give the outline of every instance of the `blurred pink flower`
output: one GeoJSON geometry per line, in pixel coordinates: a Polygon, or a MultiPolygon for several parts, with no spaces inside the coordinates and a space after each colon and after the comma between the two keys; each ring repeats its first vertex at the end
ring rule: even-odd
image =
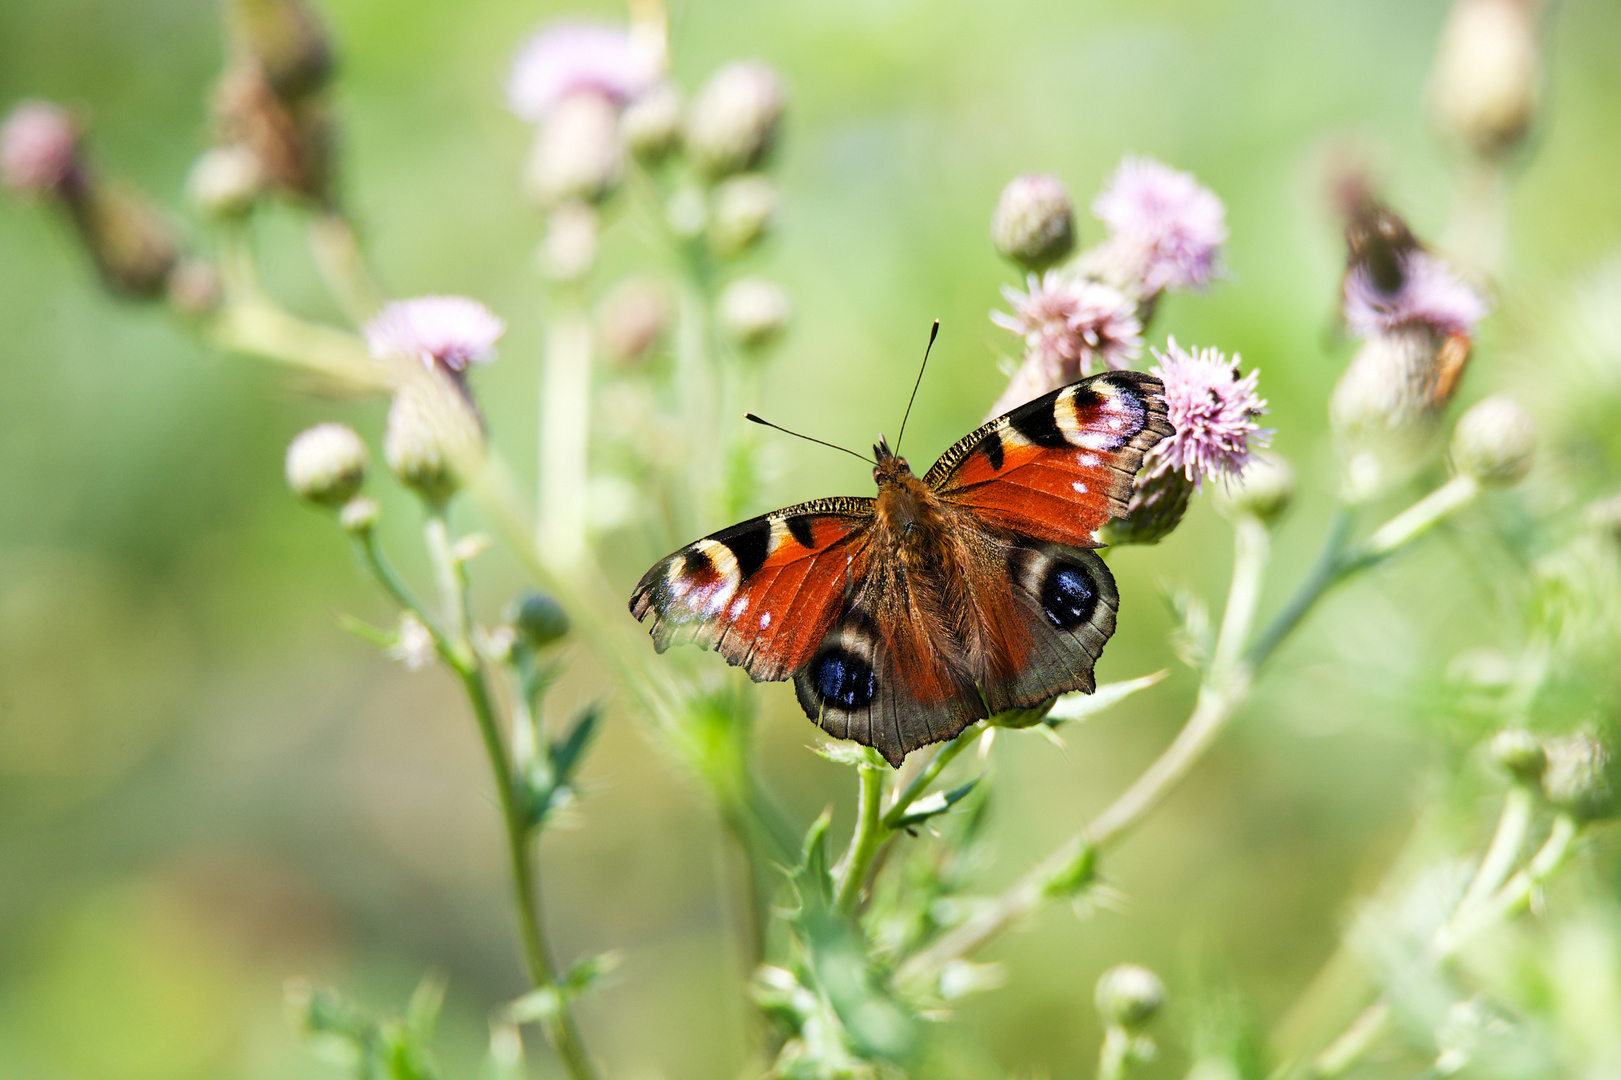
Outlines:
{"type": "Polygon", "coordinates": [[[456,373],[464,371],[469,363],[486,362],[494,358],[494,345],[506,330],[506,324],[481,303],[467,298],[446,296],[428,296],[388,304],[365,328],[364,332],[373,356],[377,358],[418,358],[431,372],[437,365],[456,373]]]}
{"type": "Polygon", "coordinates": [[[1358,264],[1347,276],[1345,281],[1344,312],[1349,331],[1359,338],[1369,338],[1401,326],[1423,325],[1443,336],[1455,334],[1472,335],[1476,323],[1490,310],[1485,300],[1441,259],[1420,249],[1401,254],[1402,285],[1392,293],[1381,292],[1366,267],[1358,264]]]}
{"type": "Polygon", "coordinates": [[[43,194],[67,180],[76,167],[76,152],[79,132],[70,112],[54,103],[36,99],[22,102],[13,109],[0,130],[0,184],[19,193],[43,194]]]}
{"type": "Polygon", "coordinates": [[[661,56],[629,30],[604,24],[559,20],[535,34],[519,52],[514,61],[507,87],[510,111],[526,121],[539,122],[564,98],[581,90],[598,93],[620,104],[651,88],[661,76],[661,56]]]}
{"type": "Polygon", "coordinates": [[[1146,457],[1151,477],[1177,471],[1197,485],[1205,478],[1237,477],[1250,459],[1251,446],[1266,446],[1271,432],[1257,426],[1254,417],[1265,412],[1266,401],[1257,395],[1257,370],[1241,377],[1236,353],[1230,362],[1216,349],[1185,351],[1171,337],[1164,352],[1151,350],[1160,364],[1150,369],[1163,383],[1169,418],[1176,432],[1156,445],[1146,457]]]}
{"type": "Polygon", "coordinates": [[[1130,265],[1143,296],[1151,296],[1166,288],[1203,286],[1215,275],[1218,249],[1228,236],[1223,203],[1209,190],[1199,185],[1194,177],[1148,158],[1126,157],[1093,205],[1093,213],[1110,227],[1110,244],[1117,258],[1130,265]]]}

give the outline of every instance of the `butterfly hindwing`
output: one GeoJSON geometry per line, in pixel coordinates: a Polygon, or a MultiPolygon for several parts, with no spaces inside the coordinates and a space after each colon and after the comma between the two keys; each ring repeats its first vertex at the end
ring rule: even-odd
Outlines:
{"type": "Polygon", "coordinates": [[[1173,430],[1166,416],[1162,383],[1152,375],[1129,371],[1110,371],[1055,390],[987,423],[951,447],[932,467],[924,480],[944,499],[975,512],[982,521],[1024,535],[1068,546],[1095,546],[1094,531],[1111,517],[1123,516],[1146,451],[1173,430]]]}
{"type": "Polygon", "coordinates": [[[650,630],[659,653],[673,644],[692,643],[718,651],[729,663],[744,667],[757,682],[786,679],[819,643],[844,598],[853,560],[860,559],[874,500],[862,498],[830,498],[804,503],[745,521],[686,546],[654,565],[642,578],[630,600],[630,612],[639,620],[654,616],[650,630]]]}
{"type": "Polygon", "coordinates": [[[1028,707],[1071,690],[1092,693],[1095,687],[1094,667],[1116,624],[1119,596],[1112,574],[1096,552],[1022,537],[1013,539],[1006,550],[1007,601],[1017,606],[1026,633],[1027,651],[1010,673],[980,672],[980,686],[992,711],[1028,707]]]}
{"type": "Polygon", "coordinates": [[[836,738],[849,738],[876,749],[896,768],[908,752],[926,744],[951,738],[987,713],[970,676],[943,633],[934,598],[910,580],[898,562],[876,562],[806,662],[794,675],[796,695],[807,716],[836,738]]]}

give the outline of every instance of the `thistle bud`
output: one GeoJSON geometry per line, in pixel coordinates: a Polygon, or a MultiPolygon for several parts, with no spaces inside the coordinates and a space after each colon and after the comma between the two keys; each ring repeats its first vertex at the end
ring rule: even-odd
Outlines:
{"type": "Polygon", "coordinates": [[[1253,454],[1239,477],[1217,490],[1217,505],[1225,511],[1252,516],[1267,524],[1273,523],[1289,508],[1295,491],[1295,476],[1292,468],[1284,458],[1269,454],[1253,454]]]}
{"type": "Polygon", "coordinates": [[[1003,189],[992,217],[991,236],[997,251],[1005,257],[1033,271],[1040,271],[1066,257],[1074,246],[1073,205],[1066,187],[1057,178],[1044,174],[1027,174],[1014,179],[1003,189]]]}
{"type": "Polygon", "coordinates": [[[552,206],[569,200],[598,203],[613,191],[623,173],[623,150],[620,140],[617,110],[608,99],[596,93],[582,92],[569,95],[548,113],[538,128],[525,175],[527,192],[540,206],[552,206]]]}
{"type": "Polygon", "coordinates": [[[1613,811],[1613,793],[1609,774],[1610,758],[1609,750],[1590,733],[1576,733],[1546,742],[1546,768],[1542,775],[1543,791],[1548,800],[1562,810],[1582,820],[1591,820],[1606,817],[1613,811]]]}
{"type": "Polygon", "coordinates": [[[375,500],[365,497],[356,497],[345,504],[340,513],[340,524],[345,531],[356,536],[364,536],[373,530],[380,515],[380,506],[375,500]]]}
{"type": "Polygon", "coordinates": [[[218,272],[209,261],[199,258],[187,258],[181,260],[169,273],[166,284],[168,299],[171,305],[182,314],[195,317],[209,314],[217,309],[223,297],[223,286],[218,272]]]}
{"type": "Polygon", "coordinates": [[[1195,485],[1181,472],[1173,470],[1138,474],[1126,517],[1108,521],[1099,532],[1100,539],[1112,546],[1157,544],[1174,531],[1186,514],[1195,485]]]}
{"type": "Polygon", "coordinates": [[[73,219],[105,285],[114,292],[147,299],[163,295],[168,276],[178,259],[177,241],[168,223],[157,208],[140,193],[99,182],[75,194],[67,203],[73,219]]]}
{"type": "Polygon", "coordinates": [[[187,195],[194,208],[204,217],[218,219],[238,218],[248,213],[263,189],[264,172],[257,155],[244,146],[233,145],[216,147],[206,152],[194,163],[186,182],[187,195]]]}
{"type": "Polygon", "coordinates": [[[240,64],[227,71],[215,88],[212,104],[218,140],[223,144],[243,146],[258,161],[261,183],[287,193],[319,201],[327,199],[332,179],[334,131],[328,108],[319,96],[289,100],[279,97],[263,71],[253,64],[240,64]]]}
{"type": "Polygon", "coordinates": [[[539,650],[561,639],[569,633],[570,623],[566,611],[554,598],[537,590],[529,589],[519,594],[509,608],[508,618],[530,648],[539,650]]]}
{"type": "Polygon", "coordinates": [[[1351,498],[1370,498],[1423,465],[1437,427],[1439,414],[1432,389],[1437,370],[1438,340],[1428,328],[1412,326],[1377,334],[1363,344],[1336,385],[1330,400],[1330,424],[1346,453],[1351,498]]]}
{"type": "Polygon", "coordinates": [[[1595,530],[1606,534],[1621,542],[1621,494],[1616,494],[1596,501],[1589,505],[1585,517],[1587,525],[1595,530]]]}
{"type": "Polygon", "coordinates": [[[725,288],[718,300],[718,314],[721,327],[729,339],[745,349],[760,349],[778,338],[785,330],[791,315],[791,304],[785,291],[777,284],[758,278],[742,278],[725,288]]]}
{"type": "Polygon", "coordinates": [[[443,505],[461,488],[463,468],[482,450],[482,433],[478,419],[463,392],[447,377],[433,372],[409,378],[396,391],[388,416],[384,438],[384,457],[393,472],[430,504],[443,505]]]}
{"type": "Polygon", "coordinates": [[[1537,785],[1542,779],[1548,760],[1546,751],[1535,735],[1524,729],[1515,728],[1501,731],[1494,736],[1489,745],[1489,754],[1494,763],[1515,778],[1518,783],[1537,785]]]}
{"type": "Polygon", "coordinates": [[[1538,440],[1538,432],[1534,421],[1519,402],[1506,396],[1498,395],[1482,400],[1465,412],[1455,427],[1452,445],[1452,457],[1459,470],[1486,484],[1505,486],[1515,484],[1528,473],[1533,461],[1538,440]]]}
{"type": "Polygon", "coordinates": [[[1138,965],[1122,964],[1109,969],[1100,978],[1095,989],[1095,1002],[1100,1017],[1106,1025],[1118,1027],[1131,1031],[1142,1028],[1158,1013],[1164,1002],[1165,991],[1162,981],[1151,971],[1138,965]]]}
{"type": "Polygon", "coordinates": [[[1484,156],[1499,154],[1520,142],[1531,122],[1538,98],[1537,9],[1540,5],[1536,0],[1456,0],[1443,28],[1428,90],[1430,111],[1440,130],[1484,156]]]}
{"type": "Polygon", "coordinates": [[[293,440],[287,452],[285,470],[288,485],[299,498],[330,508],[340,507],[355,497],[363,483],[369,455],[365,444],[352,429],[338,423],[323,423],[306,430],[293,440]]]}
{"type": "Polygon", "coordinates": [[[667,290],[655,281],[643,278],[633,278],[620,284],[603,301],[597,316],[598,334],[605,356],[624,367],[641,362],[654,350],[667,329],[671,316],[671,303],[667,290]]]}
{"type": "Polygon", "coordinates": [[[230,0],[229,25],[236,48],[262,71],[278,97],[290,101],[320,90],[329,80],[334,66],[332,52],[324,31],[312,10],[300,0],[230,0]]]}
{"type": "Polygon", "coordinates": [[[645,166],[653,167],[665,160],[678,146],[682,132],[682,100],[674,84],[663,80],[630,102],[620,114],[620,130],[627,148],[634,157],[645,166]]]}
{"type": "Polygon", "coordinates": [[[709,241],[711,249],[723,258],[733,257],[741,253],[761,238],[770,227],[780,202],[775,185],[763,174],[751,173],[730,178],[719,184],[714,193],[714,211],[709,223],[709,241]]]}
{"type": "Polygon", "coordinates": [[[689,113],[686,135],[687,148],[700,171],[715,179],[757,167],[768,155],[775,143],[784,102],[781,84],[773,68],[759,60],[733,62],[719,69],[700,90],[689,113]]]}
{"type": "Polygon", "coordinates": [[[0,129],[0,184],[18,194],[40,196],[61,191],[64,186],[72,183],[80,168],[78,157],[80,130],[69,111],[49,101],[29,100],[16,105],[0,129]]]}

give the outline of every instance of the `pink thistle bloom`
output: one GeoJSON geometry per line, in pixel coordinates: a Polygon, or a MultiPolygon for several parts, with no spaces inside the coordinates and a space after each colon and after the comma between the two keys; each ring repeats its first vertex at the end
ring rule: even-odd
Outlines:
{"type": "Polygon", "coordinates": [[[487,362],[494,358],[494,344],[505,332],[506,324],[481,303],[467,298],[446,296],[430,296],[390,303],[369,322],[364,332],[374,358],[417,358],[431,371],[440,366],[454,373],[462,373],[469,364],[487,362]]]}
{"type": "Polygon", "coordinates": [[[1488,313],[1488,303],[1441,259],[1420,249],[1401,254],[1402,284],[1393,294],[1381,291],[1365,266],[1358,265],[1347,275],[1344,290],[1344,312],[1349,332],[1360,338],[1370,338],[1399,327],[1419,325],[1429,327],[1442,336],[1472,335],[1476,323],[1488,313]]]}
{"type": "Polygon", "coordinates": [[[1235,354],[1230,362],[1216,349],[1185,351],[1171,338],[1164,353],[1151,349],[1159,364],[1150,371],[1163,382],[1169,418],[1176,432],[1156,445],[1148,454],[1150,477],[1177,471],[1199,486],[1204,478],[1237,477],[1251,458],[1251,446],[1268,446],[1271,432],[1258,426],[1253,418],[1266,411],[1266,401],[1257,394],[1257,370],[1241,377],[1239,370],[1240,358],[1235,354]]]}
{"type": "Polygon", "coordinates": [[[1040,277],[1029,274],[1026,293],[1005,285],[1002,293],[1013,308],[1013,313],[991,312],[991,321],[1025,338],[1027,353],[1036,354],[1067,382],[1091,373],[1095,360],[1112,369],[1124,368],[1142,351],[1141,327],[1133,302],[1113,287],[1094,281],[1064,276],[1053,270],[1040,277]]]}
{"type": "Polygon", "coordinates": [[[1218,249],[1228,236],[1222,202],[1191,175],[1148,158],[1126,157],[1092,206],[1093,212],[1110,228],[1110,244],[1118,249],[1118,254],[1133,263],[1142,294],[1146,297],[1172,287],[1202,287],[1216,274],[1218,249]]]}
{"type": "Polygon", "coordinates": [[[509,109],[521,119],[538,123],[563,99],[577,92],[594,92],[620,104],[650,89],[661,77],[662,59],[656,50],[626,29],[588,22],[560,21],[551,24],[533,36],[516,55],[507,86],[509,109]]]}
{"type": "Polygon", "coordinates": [[[67,110],[53,103],[41,100],[28,100],[17,105],[0,128],[0,182],[13,191],[30,194],[41,194],[53,190],[68,180],[77,167],[78,127],[67,110]]]}

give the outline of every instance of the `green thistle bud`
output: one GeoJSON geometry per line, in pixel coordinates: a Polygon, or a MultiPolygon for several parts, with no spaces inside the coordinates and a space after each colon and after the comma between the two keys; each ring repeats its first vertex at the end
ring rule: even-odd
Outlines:
{"type": "Polygon", "coordinates": [[[784,332],[791,315],[791,304],[785,291],[774,283],[758,278],[748,277],[734,282],[723,291],[718,302],[719,323],[728,338],[745,349],[756,350],[770,344],[784,332]]]}
{"type": "Polygon", "coordinates": [[[1428,92],[1430,110],[1439,129],[1486,157],[1499,154],[1515,146],[1528,130],[1536,107],[1540,80],[1536,21],[1539,4],[1528,0],[1459,0],[1453,6],[1442,31],[1428,92]]]}
{"type": "Polygon", "coordinates": [[[547,207],[574,200],[597,204],[613,192],[623,173],[624,162],[617,110],[611,101],[596,93],[571,93],[548,113],[538,129],[524,176],[528,193],[540,206],[547,207]]]}
{"type": "Polygon", "coordinates": [[[774,145],[784,104],[782,86],[773,68],[761,61],[732,62],[718,70],[701,89],[689,112],[686,137],[688,151],[700,171],[715,179],[757,167],[768,156],[774,145]]]}
{"type": "Polygon", "coordinates": [[[679,145],[682,132],[682,100],[673,84],[666,81],[657,84],[630,102],[620,115],[620,130],[626,146],[634,157],[645,166],[654,167],[664,161],[679,145]]]}
{"type": "Polygon", "coordinates": [[[764,175],[752,173],[729,178],[717,186],[714,195],[714,209],[709,226],[709,244],[714,252],[724,258],[734,257],[749,248],[768,231],[778,210],[780,201],[774,184],[764,175]]]}
{"type": "Polygon", "coordinates": [[[1580,732],[1546,742],[1546,768],[1541,778],[1544,794],[1551,803],[1580,820],[1593,820],[1609,816],[1614,810],[1613,790],[1609,773],[1611,758],[1608,748],[1590,733],[1580,732]]]}
{"type": "Polygon", "coordinates": [[[1506,486],[1514,484],[1525,477],[1532,465],[1538,441],[1538,432],[1535,422],[1518,402],[1506,396],[1498,395],[1482,400],[1465,412],[1455,427],[1452,445],[1452,457],[1459,470],[1484,484],[1506,486]]]}
{"type": "Polygon", "coordinates": [[[290,101],[320,90],[330,79],[334,65],[332,52],[325,33],[313,11],[299,0],[230,0],[229,24],[233,40],[239,52],[260,68],[278,96],[290,101]]]}
{"type": "Polygon", "coordinates": [[[357,497],[346,503],[340,514],[340,524],[345,531],[357,537],[363,537],[374,529],[380,514],[380,506],[375,500],[365,497],[357,497]]]}
{"type": "Polygon", "coordinates": [[[397,389],[388,416],[384,439],[384,457],[392,471],[428,503],[442,506],[462,487],[462,469],[481,452],[483,439],[479,422],[465,396],[442,375],[425,373],[406,381],[397,389]]]}
{"type": "Polygon", "coordinates": [[[1493,762],[1522,784],[1540,784],[1548,762],[1547,752],[1535,735],[1524,729],[1507,729],[1496,733],[1489,746],[1489,754],[1493,762]]]}
{"type": "Polygon", "coordinates": [[[1172,533],[1186,514],[1195,486],[1182,472],[1167,470],[1158,474],[1144,473],[1137,477],[1126,517],[1108,521],[1100,531],[1100,538],[1109,545],[1154,545],[1172,533]]]}
{"type": "Polygon", "coordinates": [[[993,213],[991,235],[996,250],[1005,257],[1033,271],[1040,271],[1063,259],[1072,250],[1074,242],[1073,205],[1066,187],[1054,177],[1043,174],[1027,174],[1016,178],[1004,188],[993,213]]]}
{"type": "Polygon", "coordinates": [[[570,621],[564,608],[552,597],[537,590],[529,589],[519,594],[509,607],[508,618],[530,648],[539,650],[563,638],[570,630],[570,621]]]}
{"type": "Polygon", "coordinates": [[[1292,468],[1284,458],[1269,454],[1254,454],[1238,478],[1217,489],[1216,503],[1224,512],[1250,515],[1267,524],[1273,523],[1287,511],[1295,493],[1295,476],[1292,468]]]}
{"type": "Polygon", "coordinates": [[[365,444],[352,429],[338,423],[323,423],[304,431],[293,440],[287,452],[285,470],[288,485],[299,498],[330,508],[336,508],[352,500],[362,486],[369,457],[365,444]]]}
{"type": "Polygon", "coordinates": [[[1157,1014],[1163,1005],[1165,994],[1163,983],[1152,971],[1138,965],[1122,964],[1108,970],[1100,978],[1096,986],[1095,1001],[1098,1012],[1105,1024],[1131,1031],[1142,1028],[1157,1014]]]}
{"type": "Polygon", "coordinates": [[[216,147],[206,152],[194,163],[186,182],[187,197],[201,216],[217,219],[239,218],[247,214],[262,191],[264,178],[263,169],[257,155],[246,147],[233,145],[216,147]]]}

